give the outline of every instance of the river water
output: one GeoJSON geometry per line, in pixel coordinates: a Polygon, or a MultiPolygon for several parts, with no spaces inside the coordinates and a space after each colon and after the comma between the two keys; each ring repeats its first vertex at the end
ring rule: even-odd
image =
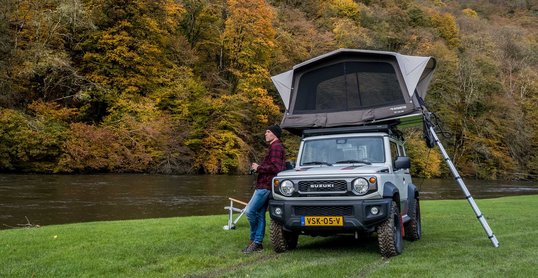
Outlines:
{"type": "MultiPolygon", "coordinates": [[[[14,175],[0,174],[0,229],[5,229],[30,225],[45,225],[97,221],[168,217],[198,215],[225,214],[224,206],[229,204],[228,197],[249,201],[255,176],[195,176],[153,175],[14,175]]],[[[465,180],[470,192],[475,199],[531,194],[538,194],[538,182],[491,181],[465,180]]],[[[429,179],[425,180],[415,179],[414,183],[420,188],[422,199],[463,199],[462,191],[453,179],[429,179]]]]}

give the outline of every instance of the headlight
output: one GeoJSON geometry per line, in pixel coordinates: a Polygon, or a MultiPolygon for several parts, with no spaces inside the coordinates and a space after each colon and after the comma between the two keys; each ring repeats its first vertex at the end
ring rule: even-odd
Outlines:
{"type": "Polygon", "coordinates": [[[369,184],[367,180],[363,178],[358,178],[354,180],[352,184],[353,185],[353,189],[357,194],[362,195],[366,194],[368,192],[369,188],[369,184]]]}
{"type": "Polygon", "coordinates": [[[280,192],[285,196],[290,196],[292,195],[294,191],[294,187],[293,183],[289,180],[286,180],[282,182],[280,186],[280,192]]]}

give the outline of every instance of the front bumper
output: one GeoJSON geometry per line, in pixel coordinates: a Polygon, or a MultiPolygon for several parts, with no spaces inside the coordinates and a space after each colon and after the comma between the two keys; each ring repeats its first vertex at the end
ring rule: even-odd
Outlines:
{"type": "Polygon", "coordinates": [[[284,229],[290,231],[316,234],[331,233],[342,233],[360,231],[371,232],[382,222],[388,218],[388,214],[392,201],[389,197],[384,199],[368,200],[350,200],[328,201],[294,200],[269,200],[269,211],[271,219],[277,222],[284,227],[284,229]],[[304,226],[303,216],[343,216],[343,226],[304,226]],[[371,207],[377,207],[379,212],[375,215],[371,213],[371,207]],[[278,207],[282,213],[279,214],[275,213],[278,207]]]}

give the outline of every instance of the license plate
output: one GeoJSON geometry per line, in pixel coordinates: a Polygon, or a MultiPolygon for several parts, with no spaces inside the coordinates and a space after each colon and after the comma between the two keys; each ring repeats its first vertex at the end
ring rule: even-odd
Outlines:
{"type": "Polygon", "coordinates": [[[301,225],[304,226],[343,226],[343,217],[341,216],[302,216],[301,219],[301,225]]]}

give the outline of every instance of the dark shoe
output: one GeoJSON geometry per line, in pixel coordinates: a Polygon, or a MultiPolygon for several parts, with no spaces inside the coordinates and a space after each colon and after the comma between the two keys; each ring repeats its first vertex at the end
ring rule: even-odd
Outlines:
{"type": "Polygon", "coordinates": [[[263,251],[263,245],[258,243],[253,242],[252,244],[251,244],[244,250],[243,251],[244,254],[249,254],[253,252],[259,252],[263,251]]]}
{"type": "Polygon", "coordinates": [[[252,239],[250,242],[249,240],[249,243],[242,251],[244,254],[246,251],[250,246],[250,245],[254,244],[253,243],[252,239]]]}

